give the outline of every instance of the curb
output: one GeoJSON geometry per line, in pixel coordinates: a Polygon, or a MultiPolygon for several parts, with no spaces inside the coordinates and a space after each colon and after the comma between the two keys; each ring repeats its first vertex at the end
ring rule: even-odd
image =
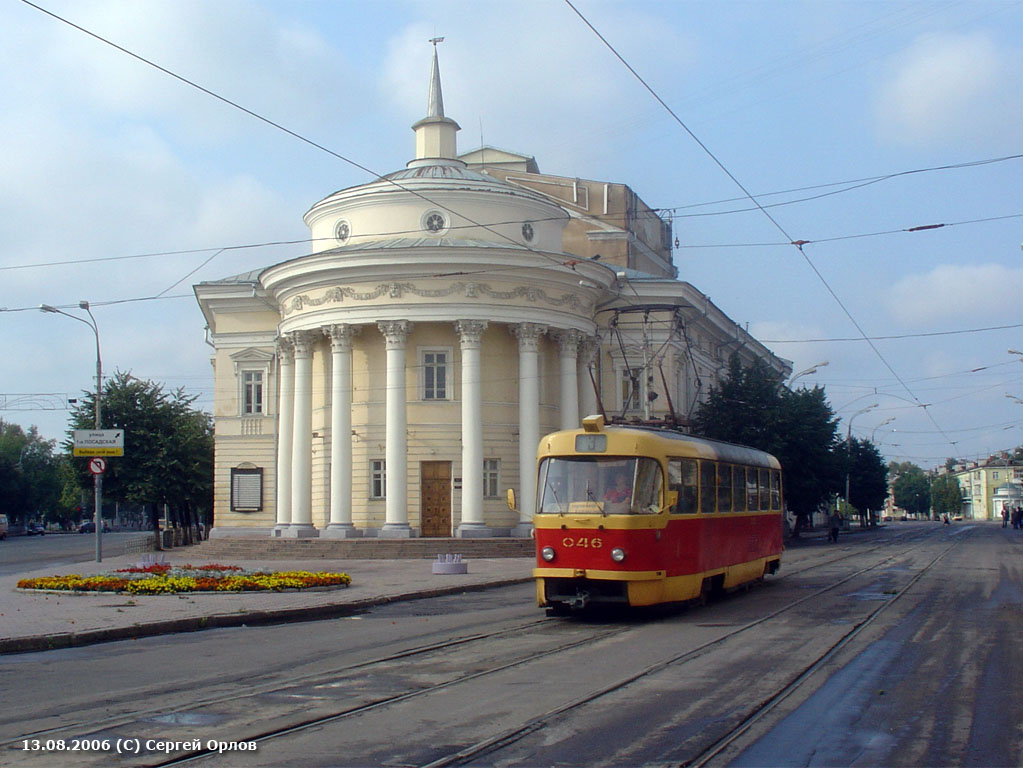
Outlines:
{"type": "Polygon", "coordinates": [[[532,576],[469,585],[442,587],[322,606],[249,612],[234,614],[217,614],[155,622],[124,627],[115,627],[82,632],[0,639],[0,655],[63,649],[128,639],[136,639],[171,634],[250,625],[265,625],[319,620],[353,615],[377,606],[468,592],[478,592],[493,588],[532,582],[532,576]]]}

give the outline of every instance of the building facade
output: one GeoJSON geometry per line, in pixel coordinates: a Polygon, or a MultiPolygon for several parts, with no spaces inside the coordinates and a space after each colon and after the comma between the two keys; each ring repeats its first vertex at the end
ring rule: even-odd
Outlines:
{"type": "Polygon", "coordinates": [[[952,474],[959,484],[962,492],[962,514],[965,519],[986,520],[1001,520],[1001,511],[1004,506],[1011,510],[1023,504],[1023,464],[1011,460],[1006,456],[992,457],[986,461],[957,466],[952,470],[952,474]]]}
{"type": "Polygon", "coordinates": [[[435,51],[426,117],[414,125],[416,155],[406,168],[366,184],[338,191],[315,204],[305,215],[312,246],[309,255],[194,288],[214,347],[216,472],[213,536],[347,537],[528,536],[535,495],[535,454],[542,434],[578,426],[582,416],[603,411],[610,417],[670,420],[684,428],[694,408],[725,369],[730,355],[763,359],[784,377],[792,367],[760,344],[676,273],[671,261],[671,227],[624,185],[542,175],[534,159],[486,147],[459,157],[456,148],[457,123],[445,116],[435,51]],[[503,492],[515,488],[520,509],[509,509],[503,492]]]}

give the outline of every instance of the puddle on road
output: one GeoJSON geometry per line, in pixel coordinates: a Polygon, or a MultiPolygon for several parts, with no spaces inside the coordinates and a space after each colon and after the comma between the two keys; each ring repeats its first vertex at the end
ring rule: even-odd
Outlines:
{"type": "Polygon", "coordinates": [[[165,724],[191,726],[214,725],[223,722],[227,717],[223,715],[189,712],[178,712],[146,718],[144,721],[165,724]]]}
{"type": "Polygon", "coordinates": [[[858,592],[848,593],[842,596],[863,601],[885,601],[891,599],[896,596],[894,592],[888,592],[866,590],[858,592]]]}

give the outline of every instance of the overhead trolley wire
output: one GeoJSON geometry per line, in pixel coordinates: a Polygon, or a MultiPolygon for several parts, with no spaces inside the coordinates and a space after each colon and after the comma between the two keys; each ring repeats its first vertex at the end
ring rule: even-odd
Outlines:
{"type": "Polygon", "coordinates": [[[774,226],[799,252],[803,259],[882,363],[925,412],[930,420],[953,447],[956,441],[951,440],[934,418],[925,404],[921,403],[919,399],[880,351],[817,267],[805,252],[803,246],[804,242],[792,237],[786,230],[745,187],[741,182],[671,108],[646,81],[575,6],[570,0],[563,0],[566,4],[635,78],[642,86],[668,113],[675,121],[719,168],[743,193],[774,226]]]}
{"type": "Polygon", "coordinates": [[[372,176],[375,181],[384,182],[463,219],[476,226],[554,263],[572,269],[579,260],[557,258],[521,243],[488,225],[474,221],[471,217],[450,208],[396,181],[374,171],[366,166],[236,102],[120,45],[29,0],[20,0],[25,4],[64,24],[149,66],[263,123],[372,176]]]}

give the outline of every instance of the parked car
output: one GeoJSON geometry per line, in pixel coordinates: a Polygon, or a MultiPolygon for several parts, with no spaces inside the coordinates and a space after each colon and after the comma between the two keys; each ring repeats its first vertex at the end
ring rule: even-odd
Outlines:
{"type": "Polygon", "coordinates": [[[27,525],[26,530],[26,535],[32,536],[33,535],[45,535],[46,529],[42,523],[36,522],[32,522],[27,525]]]}
{"type": "MultiPolygon", "coordinates": [[[[79,526],[78,533],[95,533],[96,528],[94,521],[88,520],[90,521],[85,521],[79,526]]],[[[112,530],[105,520],[102,529],[104,533],[112,530]]]]}
{"type": "Polygon", "coordinates": [[[8,519],[6,514],[0,514],[0,540],[6,538],[8,531],[8,519]]]}

